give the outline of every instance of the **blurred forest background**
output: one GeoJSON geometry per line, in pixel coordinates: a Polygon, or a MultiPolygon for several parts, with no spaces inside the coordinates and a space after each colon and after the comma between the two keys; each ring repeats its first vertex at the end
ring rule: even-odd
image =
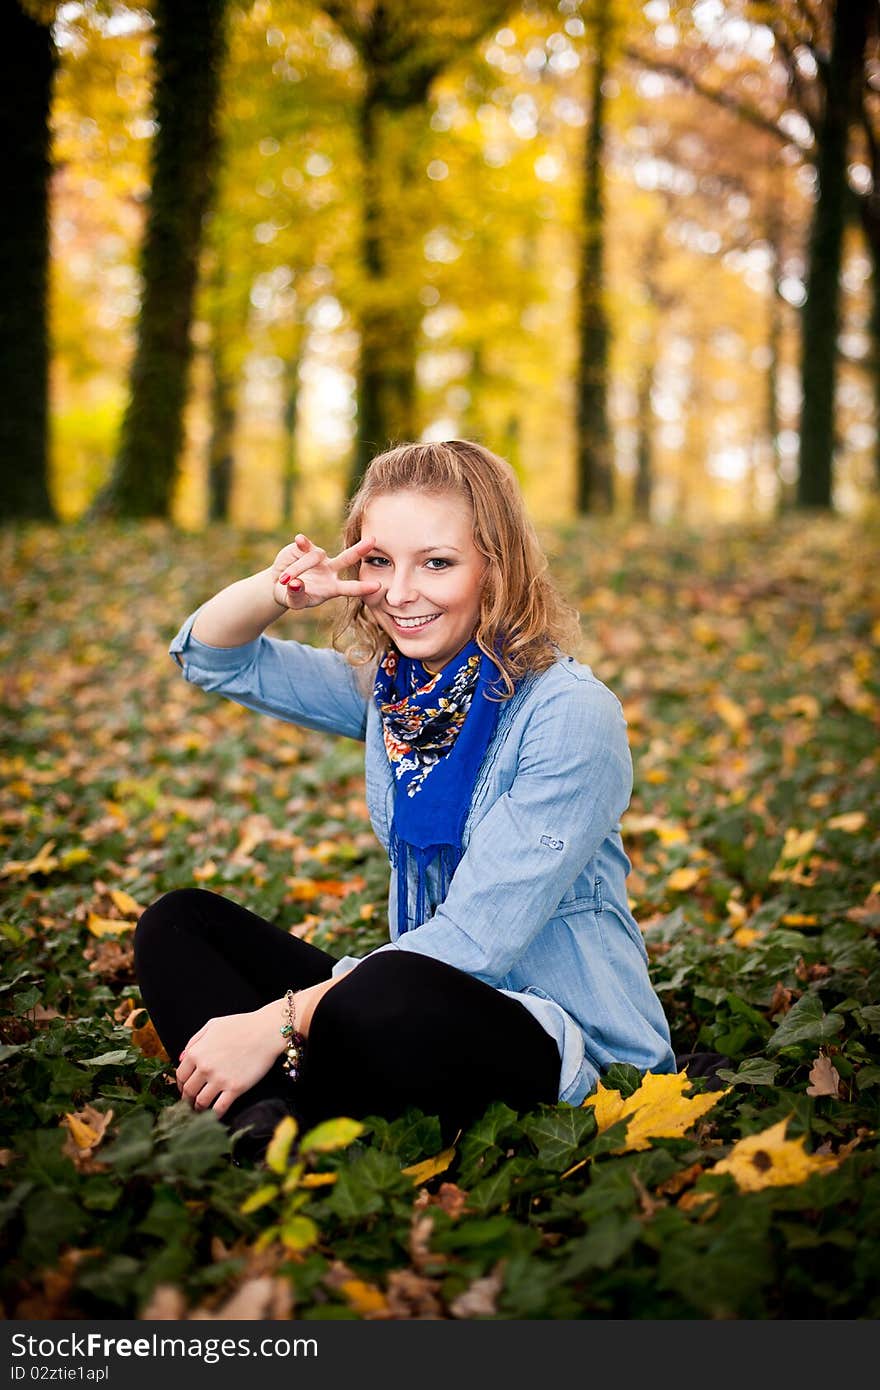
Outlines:
{"type": "Polygon", "coordinates": [[[880,43],[875,0],[646,0],[156,0],[147,7],[103,1],[6,0],[0,9],[0,105],[9,172],[0,249],[0,512],[5,518],[162,517],[194,530],[216,520],[259,529],[337,521],[345,498],[371,454],[402,438],[474,437],[512,460],[536,517],[551,524],[589,513],[663,522],[751,521],[802,507],[862,516],[880,484],[880,43]]]}

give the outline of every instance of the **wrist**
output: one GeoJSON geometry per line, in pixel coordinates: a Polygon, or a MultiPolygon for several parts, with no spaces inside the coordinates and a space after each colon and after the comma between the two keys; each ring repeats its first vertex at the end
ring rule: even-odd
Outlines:
{"type": "Polygon", "coordinates": [[[284,1053],[286,1046],[286,1039],[281,1032],[287,1022],[287,1011],[286,998],[282,997],[271,1002],[257,1011],[266,1027],[267,1038],[271,1043],[273,1051],[278,1057],[284,1053]]]}

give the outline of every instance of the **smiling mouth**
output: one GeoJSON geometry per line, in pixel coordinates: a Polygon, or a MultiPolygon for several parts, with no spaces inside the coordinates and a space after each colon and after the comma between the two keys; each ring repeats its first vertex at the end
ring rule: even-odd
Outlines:
{"type": "Polygon", "coordinates": [[[396,625],[402,629],[410,631],[415,631],[425,627],[441,616],[440,612],[415,618],[401,618],[391,614],[388,615],[396,625]]]}

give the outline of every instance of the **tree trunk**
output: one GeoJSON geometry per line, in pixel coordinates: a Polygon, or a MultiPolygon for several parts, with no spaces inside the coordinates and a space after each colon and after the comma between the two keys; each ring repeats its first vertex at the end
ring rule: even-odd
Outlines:
{"type": "MultiPolygon", "coordinates": [[[[361,248],[365,282],[359,319],[360,345],[357,391],[357,437],[348,491],[355,492],[372,456],[393,444],[414,438],[415,428],[417,318],[406,312],[399,295],[394,295],[394,219],[384,205],[382,190],[388,179],[383,163],[379,133],[383,122],[392,118],[382,99],[377,84],[368,78],[359,116],[359,129],[363,190],[361,248]]],[[[401,177],[399,193],[406,187],[401,177]]]]}
{"type": "Polygon", "coordinates": [[[56,55],[49,25],[36,22],[13,0],[5,0],[0,21],[0,129],[6,167],[3,228],[0,238],[0,462],[0,518],[54,520],[48,482],[48,342],[47,297],[49,249],[48,186],[50,167],[49,111],[56,55]]]}
{"type": "Polygon", "coordinates": [[[299,373],[301,353],[298,349],[285,357],[283,422],[284,430],[284,456],[282,472],[282,525],[288,532],[292,532],[294,525],[294,510],[297,503],[297,487],[299,479],[297,436],[299,389],[299,373]]]}
{"type": "Polygon", "coordinates": [[[578,337],[576,479],[576,506],[579,514],[612,511],[614,503],[612,446],[607,409],[609,330],[604,300],[604,95],[602,89],[607,70],[611,31],[607,6],[599,1],[594,12],[595,56],[592,73],[591,120],[588,129],[584,176],[584,235],[581,256],[578,337]]]}
{"type": "Polygon", "coordinates": [[[208,509],[210,522],[228,522],[230,518],[230,507],[234,468],[233,442],[236,422],[236,381],[230,374],[222,347],[217,344],[210,353],[211,380],[211,433],[208,452],[208,509]]]}
{"type": "Polygon", "coordinates": [[[855,117],[863,72],[863,58],[873,0],[838,0],[834,10],[832,47],[826,75],[826,98],[822,118],[818,126],[816,167],[818,190],[811,228],[808,261],[807,298],[803,309],[801,375],[803,399],[801,419],[797,505],[802,508],[830,509],[832,505],[832,476],[837,345],[840,316],[840,274],[847,199],[847,156],[849,128],[855,117]]]}
{"type": "Polygon", "coordinates": [[[215,123],[224,40],[224,0],[156,0],[156,135],[152,153],[152,189],[141,263],[143,294],[128,404],[113,476],[93,507],[95,512],[124,515],[169,517],[184,439],[184,416],[192,351],[190,334],[204,220],[213,188],[217,146],[215,123]]]}
{"type": "Polygon", "coordinates": [[[874,422],[875,430],[874,449],[876,486],[880,490],[880,149],[876,145],[872,151],[872,171],[874,182],[872,193],[860,201],[859,208],[864,232],[871,259],[872,270],[869,291],[871,295],[871,307],[868,326],[871,343],[867,364],[871,377],[874,405],[874,422]]]}
{"type": "Polygon", "coordinates": [[[771,260],[769,271],[770,286],[767,325],[767,347],[769,360],[765,380],[765,395],[764,424],[769,460],[776,486],[775,507],[778,516],[790,510],[793,502],[793,490],[783,477],[780,438],[782,425],[779,409],[779,382],[783,333],[783,298],[780,292],[780,269],[782,257],[783,209],[771,190],[768,194],[763,227],[764,238],[770,250],[771,260]]]}
{"type": "MultiPolygon", "coordinates": [[[[652,396],[655,370],[653,356],[647,354],[640,367],[637,390],[637,441],[636,452],[637,468],[633,493],[633,511],[636,518],[646,521],[650,520],[654,472],[654,421],[652,405],[652,396]]],[[[650,348],[645,351],[650,354],[650,348]]]]}

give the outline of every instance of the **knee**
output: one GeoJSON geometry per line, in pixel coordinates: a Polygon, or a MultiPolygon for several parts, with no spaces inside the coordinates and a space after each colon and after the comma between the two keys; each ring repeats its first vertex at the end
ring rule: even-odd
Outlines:
{"type": "Polygon", "coordinates": [[[204,890],[191,888],[169,890],[148,906],[142,914],[135,929],[133,941],[136,968],[150,955],[167,944],[171,934],[182,929],[199,909],[204,890]]]}
{"type": "Polygon", "coordinates": [[[393,952],[364,961],[324,996],[316,1009],[313,1024],[319,1020],[322,1034],[325,1028],[355,1056],[377,1038],[387,1037],[405,1028],[413,1013],[412,991],[407,989],[408,963],[393,952]]]}

